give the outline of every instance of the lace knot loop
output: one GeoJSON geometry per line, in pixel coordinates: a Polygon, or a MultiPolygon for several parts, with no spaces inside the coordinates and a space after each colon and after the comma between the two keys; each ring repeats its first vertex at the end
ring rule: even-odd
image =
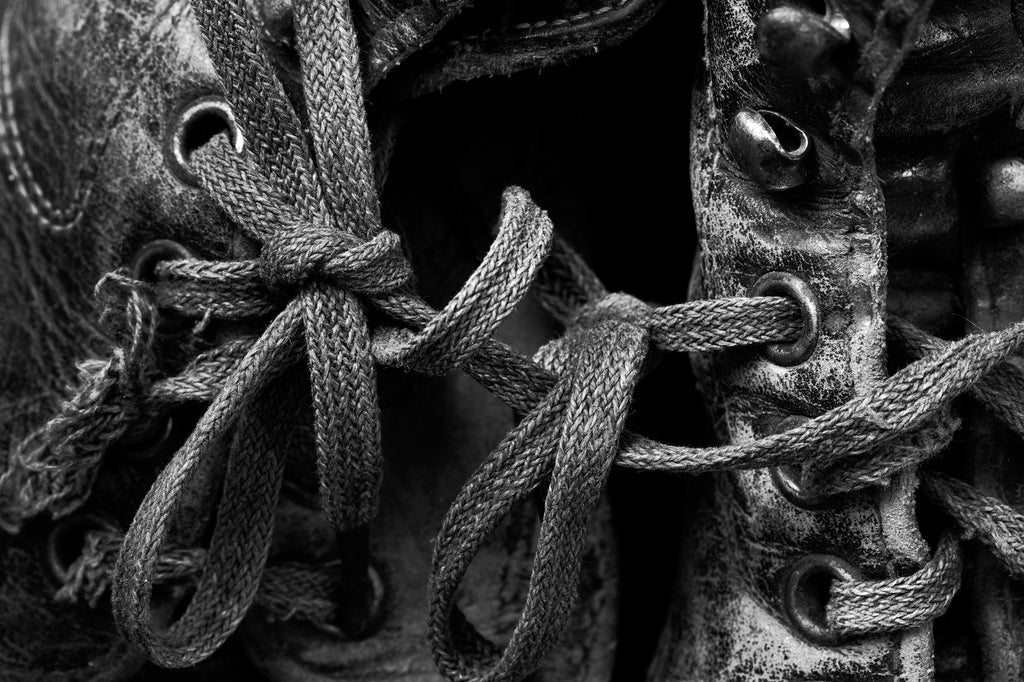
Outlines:
{"type": "Polygon", "coordinates": [[[267,235],[258,261],[263,279],[272,288],[296,289],[305,287],[315,280],[324,281],[356,294],[376,296],[392,292],[408,284],[412,277],[412,269],[404,255],[400,237],[392,231],[381,231],[367,241],[325,223],[301,222],[267,235]]]}
{"type": "Polygon", "coordinates": [[[650,306],[643,301],[631,295],[624,293],[611,293],[582,307],[577,314],[575,324],[584,327],[590,327],[605,321],[617,321],[646,330],[650,329],[652,319],[650,306]]]}

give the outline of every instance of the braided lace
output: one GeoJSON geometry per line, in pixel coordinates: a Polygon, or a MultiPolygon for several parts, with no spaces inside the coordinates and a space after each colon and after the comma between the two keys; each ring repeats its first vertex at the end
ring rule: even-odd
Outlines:
{"type": "MultiPolygon", "coordinates": [[[[21,448],[0,484],[6,528],[42,512],[64,516],[85,501],[106,445],[128,431],[141,414],[191,401],[210,403],[195,429],[155,482],[126,533],[89,537],[60,597],[96,603],[109,585],[116,618],[125,635],[162,666],[190,666],[218,649],[255,602],[278,618],[302,617],[358,631],[366,619],[366,535],[378,508],[381,473],[380,429],[375,374],[378,364],[439,376],[461,368],[523,417],[461,490],[437,534],[430,583],[429,638],[438,667],[450,679],[499,680],[523,678],[552,650],[571,612],[590,519],[613,465],[689,474],[801,464],[814,484],[837,492],[875,485],[939,452],[955,426],[949,407],[955,397],[969,392],[1022,435],[1024,375],[1006,361],[1024,345],[1024,325],[945,344],[895,319],[891,336],[916,360],[865,395],[775,435],[748,443],[700,449],[660,443],[623,429],[635,385],[656,351],[705,352],[791,341],[804,329],[800,308],[786,297],[735,298],[653,307],[624,294],[609,294],[569,246],[557,239],[546,216],[520,188],[507,190],[494,244],[459,293],[439,312],[417,297],[399,237],[381,227],[374,154],[367,125],[356,37],[347,0],[298,0],[295,17],[308,122],[301,120],[278,81],[244,0],[192,0],[195,13],[244,139],[244,150],[219,136],[193,157],[193,171],[242,233],[258,246],[258,257],[242,261],[172,260],[157,265],[152,283],[132,283],[129,341],[104,362],[92,361],[64,410],[21,448]],[[505,647],[488,640],[459,612],[454,597],[473,558],[511,509],[544,486],[546,493],[533,573],[521,620],[505,647]],[[342,561],[319,567],[265,565],[288,445],[297,416],[288,409],[306,402],[312,406],[321,505],[342,536],[342,561]],[[160,377],[144,351],[153,332],[151,312],[263,329],[201,350],[180,371],[160,377]],[[179,502],[222,442],[227,442],[227,467],[212,538],[206,549],[170,547],[169,533],[179,502]],[[491,336],[532,287],[566,332],[531,358],[524,357],[491,336]],[[196,590],[183,615],[165,629],[154,626],[151,613],[154,585],[185,582],[196,590]]],[[[829,625],[842,635],[888,632],[919,625],[942,613],[960,583],[960,544],[949,535],[920,572],[879,580],[835,581],[826,613],[829,625]]],[[[925,472],[924,488],[960,527],[988,544],[1014,574],[1024,570],[1019,545],[1024,520],[1017,512],[958,481],[925,472]]]]}

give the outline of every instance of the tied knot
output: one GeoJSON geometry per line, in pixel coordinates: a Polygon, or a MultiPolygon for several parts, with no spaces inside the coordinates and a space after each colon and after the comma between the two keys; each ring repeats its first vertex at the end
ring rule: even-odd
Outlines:
{"type": "Polygon", "coordinates": [[[306,222],[294,225],[291,229],[275,231],[266,237],[258,260],[263,278],[268,285],[276,289],[284,288],[293,289],[305,287],[314,281],[321,281],[357,294],[377,296],[393,292],[407,285],[412,279],[412,268],[402,249],[401,239],[396,233],[384,230],[366,241],[332,226],[306,222]]]}
{"type": "Polygon", "coordinates": [[[651,325],[651,308],[643,301],[631,295],[624,293],[611,293],[580,308],[576,316],[575,324],[584,327],[591,327],[600,323],[611,321],[624,323],[647,331],[651,325]]]}

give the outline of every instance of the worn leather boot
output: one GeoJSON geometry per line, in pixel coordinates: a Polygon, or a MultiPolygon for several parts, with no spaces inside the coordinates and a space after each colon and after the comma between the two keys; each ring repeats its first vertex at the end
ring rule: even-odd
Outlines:
{"type": "MultiPolygon", "coordinates": [[[[213,660],[181,675],[276,679],[434,679],[461,669],[427,646],[427,632],[440,639],[442,616],[425,602],[434,536],[461,483],[515,423],[511,407],[526,412],[516,373],[538,366],[516,360],[552,337],[552,323],[532,305],[518,305],[541,261],[550,222],[521,189],[506,193],[496,245],[486,254],[465,250],[457,231],[429,218],[398,235],[382,229],[378,196],[400,123],[413,99],[450,82],[568,60],[620,42],[653,15],[657,2],[488,3],[295,2],[140,0],[81,3],[64,0],[9,0],[0,33],[0,159],[4,168],[0,238],[0,437],[8,454],[0,480],[0,677],[6,680],[119,680],[133,678],[148,660],[173,669],[213,660]],[[215,666],[232,634],[231,661],[215,666]],[[463,366],[497,398],[456,370],[463,366]],[[468,364],[484,347],[489,360],[468,364]],[[368,122],[364,96],[375,106],[368,122]]],[[[612,668],[616,614],[615,563],[606,511],[594,496],[584,510],[600,519],[582,539],[568,581],[582,586],[510,676],[539,670],[540,679],[606,680],[612,668]]],[[[524,600],[540,520],[529,498],[472,548],[481,555],[455,599],[460,636],[469,621],[500,644],[511,636],[524,600]]],[[[474,661],[485,666],[497,653],[473,641],[474,661]]]]}
{"type": "Polygon", "coordinates": [[[708,470],[727,470],[702,479],[673,604],[651,680],[845,680],[1018,679],[1021,671],[1014,575],[1020,575],[1022,517],[1014,508],[1017,470],[1003,448],[1019,442],[1021,374],[1012,357],[1020,353],[1020,287],[1014,226],[1020,223],[1017,105],[1022,54],[1011,3],[884,2],[839,0],[817,3],[708,0],[706,9],[704,65],[694,97],[692,176],[701,252],[692,294],[695,299],[778,296],[790,299],[803,321],[787,342],[700,355],[694,362],[724,447],[704,450],[708,470]],[[958,541],[973,537],[965,565],[958,541]]]}

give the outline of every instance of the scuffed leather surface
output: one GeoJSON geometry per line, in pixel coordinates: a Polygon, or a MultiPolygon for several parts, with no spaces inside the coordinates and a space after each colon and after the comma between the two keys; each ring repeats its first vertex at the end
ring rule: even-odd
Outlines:
{"type": "MultiPolygon", "coordinates": [[[[76,3],[47,0],[12,0],[6,9],[0,57],[4,87],[0,97],[0,159],[4,185],[0,197],[0,442],[5,462],[19,440],[56,410],[77,363],[105,350],[104,332],[97,325],[93,288],[101,275],[121,265],[143,242],[160,234],[194,245],[198,253],[225,253],[227,238],[208,199],[179,185],[164,168],[159,145],[167,116],[181,102],[215,87],[215,80],[201,53],[183,3],[128,0],[76,3]]],[[[122,680],[141,665],[141,657],[127,649],[116,633],[107,608],[57,606],[51,602],[57,586],[41,566],[42,548],[52,523],[41,519],[16,537],[7,539],[0,565],[0,679],[67,680],[122,680]]],[[[124,528],[156,473],[153,465],[105,467],[85,512],[99,513],[124,528]]],[[[196,498],[197,514],[210,501],[196,498]]]]}
{"type": "MultiPolygon", "coordinates": [[[[207,196],[180,185],[164,167],[161,145],[169,121],[180,104],[217,90],[217,80],[206,57],[186,1],[180,0],[12,0],[7,17],[8,34],[0,59],[9,78],[2,92],[0,155],[5,183],[0,198],[0,437],[5,457],[25,434],[56,409],[77,362],[105,350],[103,332],[97,327],[93,287],[101,276],[126,262],[137,248],[152,238],[172,238],[204,256],[225,257],[245,251],[207,196]]],[[[388,509],[376,534],[375,555],[392,589],[384,635],[355,645],[332,639],[288,639],[286,632],[276,631],[273,646],[260,647],[261,626],[247,627],[251,654],[265,671],[290,675],[379,679],[398,668],[423,679],[436,679],[425,640],[425,589],[432,533],[461,483],[512,421],[509,411],[490,402],[464,376],[439,382],[416,381],[396,378],[391,405],[385,405],[387,431],[404,435],[389,443],[388,509]]],[[[52,604],[50,597],[56,588],[42,572],[39,551],[51,524],[45,519],[15,537],[0,536],[0,679],[35,679],[95,682],[129,678],[143,661],[120,643],[104,604],[96,610],[52,604]]],[[[548,679],[601,679],[610,672],[616,607],[608,523],[595,536],[597,551],[588,569],[581,608],[562,652],[546,665],[548,679]]],[[[526,509],[493,544],[462,603],[484,629],[506,635],[526,585],[533,517],[526,509]]],[[[87,511],[101,512],[125,528],[161,463],[140,466],[111,462],[102,472],[87,511]]],[[[549,331],[528,316],[512,326],[512,340],[534,346],[549,331]]],[[[475,256],[456,250],[442,254],[459,265],[440,270],[455,286],[475,263],[475,256]]],[[[196,494],[192,519],[207,519],[216,485],[196,494]]],[[[427,232],[419,237],[433,257],[443,240],[427,232]]],[[[219,474],[214,462],[205,480],[214,482],[219,474]]],[[[308,511],[303,521],[315,527],[317,514],[308,511]]],[[[437,272],[436,260],[418,266],[437,272]]],[[[279,558],[298,558],[284,547],[279,558]]],[[[182,545],[201,541],[183,534],[182,545]]]]}
{"type": "MultiPolygon", "coordinates": [[[[789,369],[769,364],[755,348],[696,358],[696,367],[723,440],[741,442],[768,435],[789,415],[814,416],[869,389],[885,375],[884,327],[886,262],[886,217],[870,140],[881,93],[912,42],[927,2],[839,2],[861,46],[872,46],[851,86],[836,100],[824,89],[761,63],[754,45],[755,22],[778,3],[761,0],[707,0],[705,71],[694,95],[691,174],[701,253],[694,297],[745,296],[759,276],[776,270],[797,274],[815,290],[822,313],[822,332],[815,352],[805,363],[789,369]],[[818,174],[809,184],[783,193],[767,192],[742,175],[725,141],[732,116],[742,106],[781,112],[810,134],[817,151],[818,174]]],[[[812,645],[791,630],[781,612],[777,582],[788,563],[812,552],[836,554],[877,578],[912,570],[928,553],[913,520],[914,480],[899,480],[885,493],[866,492],[837,499],[825,510],[814,512],[796,508],[778,494],[764,470],[709,477],[705,482],[707,502],[699,508],[692,550],[684,553],[679,586],[651,680],[850,680],[929,679],[932,674],[932,649],[929,628],[896,636],[864,639],[833,648],[812,645]]]]}

